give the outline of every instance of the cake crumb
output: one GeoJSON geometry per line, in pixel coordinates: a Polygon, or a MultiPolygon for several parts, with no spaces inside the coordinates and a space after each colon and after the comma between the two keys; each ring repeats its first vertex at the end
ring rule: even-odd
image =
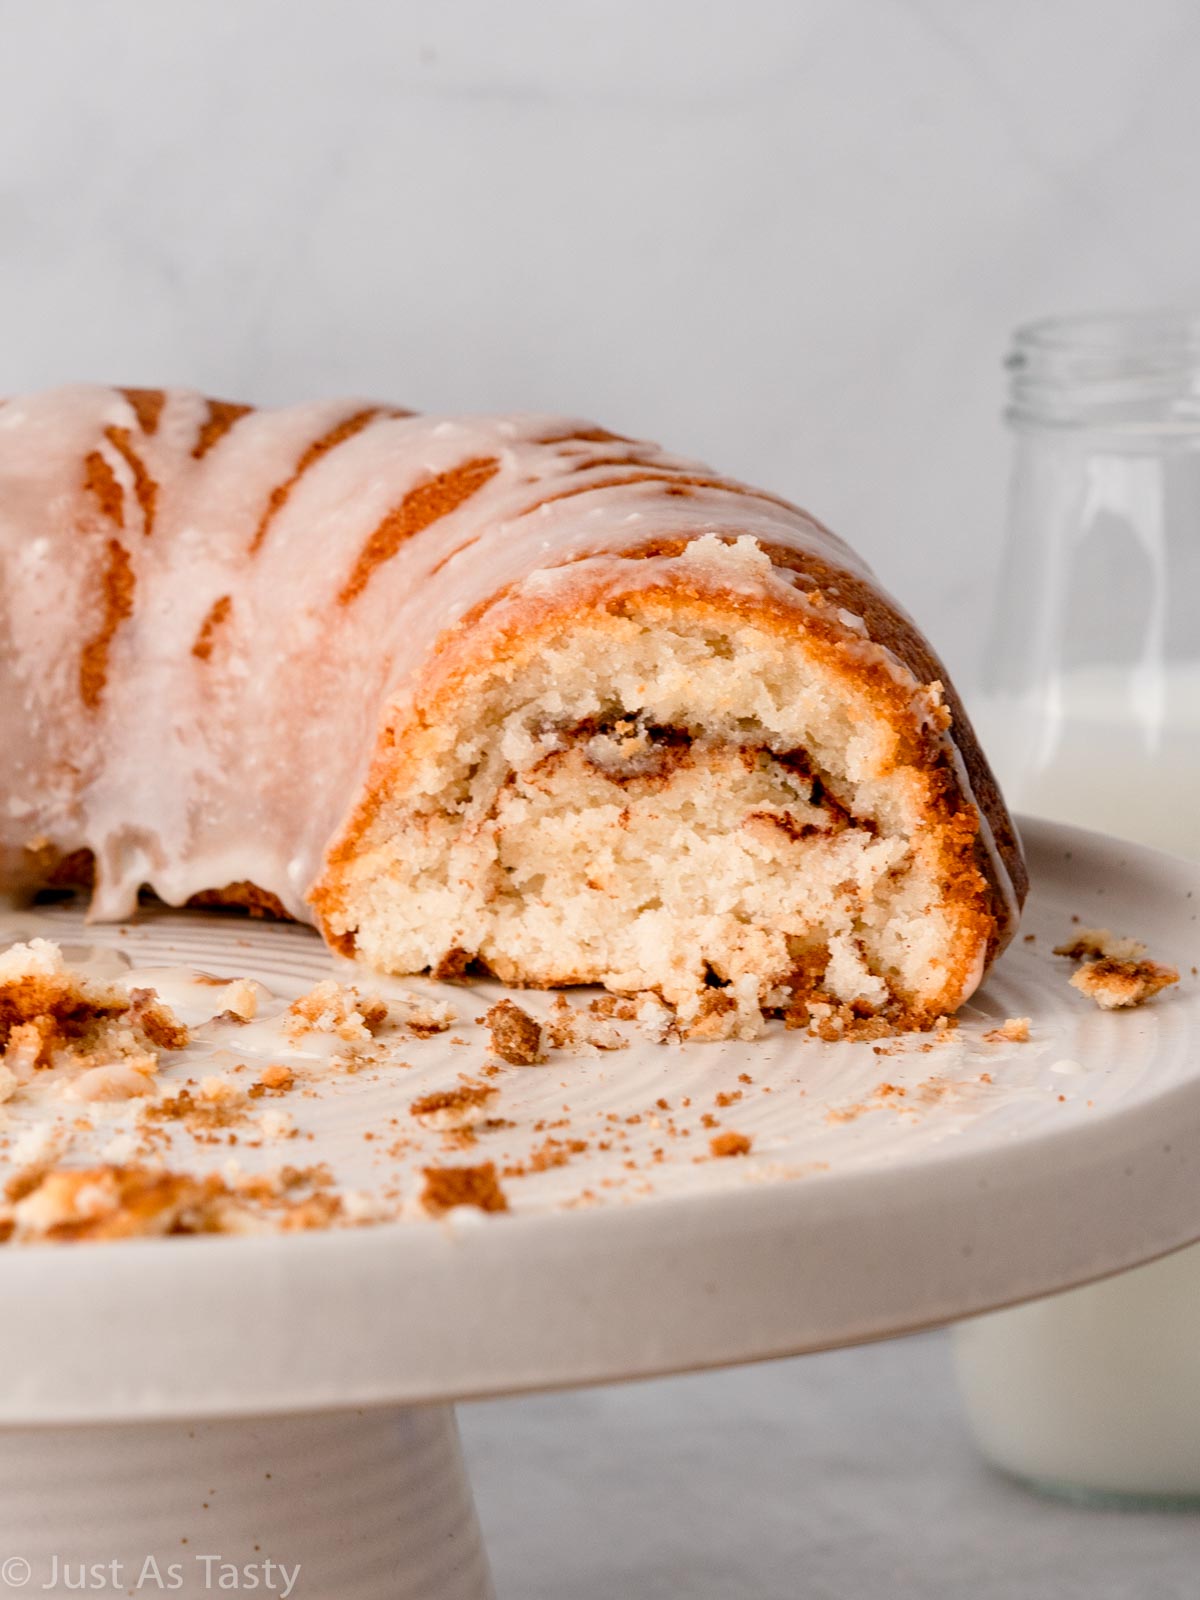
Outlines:
{"type": "Polygon", "coordinates": [[[595,1051],[604,1052],[628,1048],[628,1042],[611,1019],[619,1013],[614,1009],[597,1009],[595,1000],[583,1011],[576,1011],[564,995],[556,996],[544,1030],[544,1042],[551,1048],[582,1051],[589,1053],[595,1051]]]}
{"type": "Polygon", "coordinates": [[[1083,963],[1069,979],[1072,986],[1095,1001],[1102,1009],[1109,1010],[1134,1007],[1143,1004],[1165,988],[1179,981],[1179,974],[1175,969],[1147,960],[1121,960],[1104,957],[1083,963]]]}
{"type": "Polygon", "coordinates": [[[495,1097],[498,1091],[490,1085],[465,1082],[452,1089],[430,1092],[414,1100],[409,1107],[410,1114],[415,1118],[433,1127],[454,1129],[468,1127],[486,1118],[488,1105],[495,1097]]]}
{"type": "Polygon", "coordinates": [[[471,1206],[486,1212],[508,1212],[508,1200],[499,1182],[494,1163],[488,1162],[475,1166],[453,1167],[427,1167],[423,1169],[425,1182],[420,1201],[427,1212],[437,1215],[458,1206],[471,1206]]]}
{"type": "Polygon", "coordinates": [[[993,1043],[1014,1042],[1029,1042],[1031,1019],[1027,1017],[1007,1018],[1004,1023],[986,1032],[982,1036],[985,1042],[993,1043]]]}
{"type": "Polygon", "coordinates": [[[413,1036],[424,1039],[448,1031],[457,1018],[452,1006],[445,1002],[432,1000],[422,996],[406,991],[389,999],[386,1003],[388,1019],[394,1024],[404,1026],[413,1036]]]}
{"type": "Polygon", "coordinates": [[[738,1027],[739,1021],[737,999],[727,988],[713,988],[705,991],[700,998],[699,1009],[695,1018],[686,1028],[686,1038],[695,1041],[719,1041],[738,1037],[738,1027]]]}
{"type": "Polygon", "coordinates": [[[131,1098],[148,1092],[150,1077],[157,1071],[159,1052],[181,1050],[189,1041],[188,1031],[150,988],[126,990],[119,984],[96,982],[68,966],[57,943],[43,939],[13,945],[0,956],[0,1062],[5,1070],[0,1098],[13,1099],[37,1072],[50,1068],[76,1075],[62,1090],[71,1097],[86,1100],[131,1098]]]}
{"type": "Polygon", "coordinates": [[[1108,928],[1080,928],[1071,940],[1054,947],[1053,954],[1079,961],[1092,961],[1107,959],[1122,962],[1138,962],[1146,955],[1145,943],[1133,938],[1115,936],[1108,928]]]}
{"type": "Polygon", "coordinates": [[[135,1237],[201,1230],[199,1212],[224,1186],[218,1178],[201,1182],[179,1174],[108,1165],[96,1168],[58,1169],[47,1172],[13,1207],[13,1237],[19,1240],[38,1238],[58,1242],[135,1237]]]}
{"type": "Polygon", "coordinates": [[[642,1034],[654,1043],[664,1043],[677,1034],[677,1017],[674,1008],[653,991],[645,991],[636,998],[633,1018],[642,1034]]]}
{"type": "Polygon", "coordinates": [[[532,1065],[544,1062],[546,1058],[543,1046],[543,1030],[540,1024],[527,1012],[510,1000],[502,1000],[490,1008],[483,1018],[476,1019],[489,1028],[492,1051],[510,1065],[532,1065]]]}
{"type": "Polygon", "coordinates": [[[710,1151],[713,1156],[719,1158],[737,1157],[749,1154],[753,1143],[749,1136],[735,1131],[727,1131],[716,1135],[710,1141],[710,1151]]]}
{"type": "Polygon", "coordinates": [[[259,985],[253,980],[244,977],[230,978],[201,973],[196,975],[195,983],[220,989],[222,993],[217,998],[222,1004],[222,1009],[211,1020],[244,1023],[252,1021],[257,1015],[259,999],[259,985]]]}
{"type": "Polygon", "coordinates": [[[289,1005],[284,1024],[285,1034],[294,1044],[310,1033],[332,1034],[346,1042],[360,1042],[374,1038],[388,1019],[388,1007],[381,999],[364,997],[355,987],[342,985],[332,979],[325,979],[289,1005]]]}
{"type": "Polygon", "coordinates": [[[289,1139],[297,1136],[298,1130],[294,1120],[288,1112],[280,1108],[269,1108],[258,1115],[257,1124],[264,1137],[271,1139],[289,1139]]]}

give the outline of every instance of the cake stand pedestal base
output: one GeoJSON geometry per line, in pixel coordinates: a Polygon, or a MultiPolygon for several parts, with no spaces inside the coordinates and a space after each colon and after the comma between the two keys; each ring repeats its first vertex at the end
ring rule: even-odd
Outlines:
{"type": "Polygon", "coordinates": [[[254,1590],[258,1596],[296,1596],[298,1600],[492,1600],[493,1591],[450,1405],[319,1412],[266,1418],[0,1429],[0,1594],[109,1594],[205,1596],[254,1590]]]}

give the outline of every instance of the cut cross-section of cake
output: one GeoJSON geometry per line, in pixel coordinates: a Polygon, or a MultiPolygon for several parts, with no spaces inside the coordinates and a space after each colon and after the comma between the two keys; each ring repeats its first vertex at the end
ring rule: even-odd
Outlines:
{"type": "MultiPolygon", "coordinates": [[[[707,535],[673,550],[595,557],[548,571],[536,588],[502,596],[434,652],[417,697],[406,698],[389,721],[365,796],[332,852],[314,899],[331,937],[372,964],[402,973],[437,967],[456,950],[507,981],[545,986],[597,982],[619,991],[657,990],[689,1025],[718,1005],[734,1033],[753,1034],[770,1011],[839,1032],[868,1032],[867,1023],[923,1027],[967,997],[1015,922],[1017,891],[988,819],[975,800],[942,680],[916,676],[892,646],[874,640],[840,597],[802,583],[753,538],[707,535]]],[[[995,790],[972,752],[985,791],[995,807],[995,790]]]]}

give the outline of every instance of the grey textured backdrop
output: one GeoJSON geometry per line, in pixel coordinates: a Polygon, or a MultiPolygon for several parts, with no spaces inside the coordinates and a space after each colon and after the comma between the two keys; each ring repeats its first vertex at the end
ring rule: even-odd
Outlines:
{"type": "Polygon", "coordinates": [[[926,1337],[732,1371],[596,1391],[463,1407],[459,1415],[500,1600],[1197,1600],[1197,1515],[1088,1509],[1037,1498],[984,1466],[972,1452],[950,1388],[944,1335],[926,1337]]]}

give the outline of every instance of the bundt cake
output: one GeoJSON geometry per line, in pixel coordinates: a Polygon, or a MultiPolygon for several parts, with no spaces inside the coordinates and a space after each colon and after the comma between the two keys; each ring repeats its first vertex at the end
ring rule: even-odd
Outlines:
{"type": "Polygon", "coordinates": [[[619,992],[657,991],[686,1021],[721,1014],[742,1034],[773,1012],[837,1032],[863,1022],[925,1027],[966,999],[1015,928],[1026,882],[1016,833],[959,701],[926,641],[844,542],[787,502],[590,423],[540,416],[418,416],[384,405],[338,402],[261,411],[185,392],[76,386],[0,404],[0,732],[0,880],[13,889],[88,879],[96,918],[126,918],[145,889],[173,905],[217,899],[314,922],[337,950],[388,973],[491,974],[516,985],[599,983],[619,992]]]}

